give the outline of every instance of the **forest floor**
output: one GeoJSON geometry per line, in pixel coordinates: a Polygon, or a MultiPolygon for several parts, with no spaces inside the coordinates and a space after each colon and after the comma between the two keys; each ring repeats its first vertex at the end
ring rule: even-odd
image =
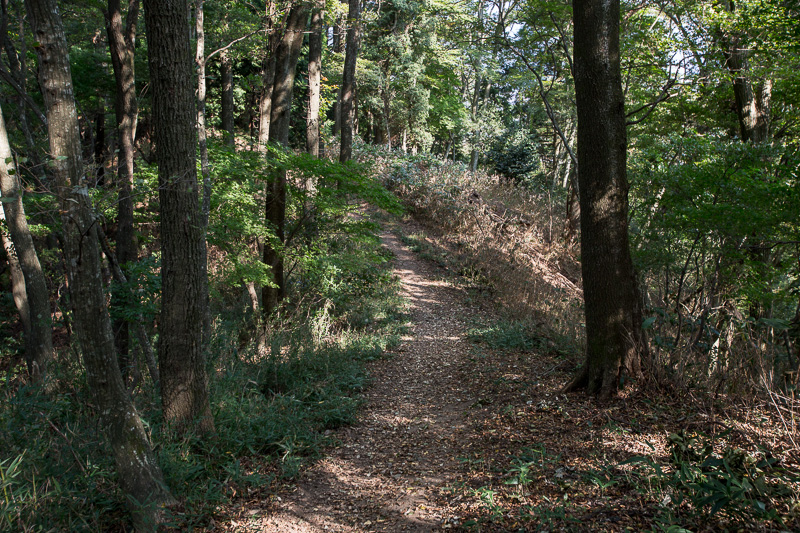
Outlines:
{"type": "MultiPolygon", "coordinates": [[[[559,394],[580,359],[560,352],[544,338],[535,349],[507,349],[482,342],[478,333],[499,320],[497,308],[473,286],[411,252],[397,237],[420,229],[405,221],[401,227],[388,227],[382,238],[395,257],[395,269],[407,301],[411,326],[400,347],[371,365],[371,385],[366,391],[358,423],[335,431],[339,444],[327,450],[324,457],[306,467],[294,480],[284,481],[267,496],[242,497],[216,526],[227,531],[348,532],[469,530],[476,531],[636,531],[657,529],[670,505],[670,497],[655,491],[641,467],[624,462],[645,455],[667,460],[669,433],[683,429],[710,434],[725,426],[735,431],[730,439],[746,448],[756,434],[760,443],[767,441],[795,464],[798,450],[775,428],[778,423],[763,406],[722,404],[719,400],[633,393],[603,407],[584,396],[559,394]]],[[[699,531],[727,526],[719,513],[713,522],[700,523],[699,531]]]]}

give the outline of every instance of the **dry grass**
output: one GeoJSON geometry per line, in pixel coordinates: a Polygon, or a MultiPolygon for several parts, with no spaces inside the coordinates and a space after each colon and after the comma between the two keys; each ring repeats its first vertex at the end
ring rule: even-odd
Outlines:
{"type": "Polygon", "coordinates": [[[550,332],[549,336],[573,344],[577,351],[584,345],[584,337],[580,267],[576,252],[559,239],[564,224],[563,217],[545,194],[536,194],[482,172],[473,173],[459,166],[443,165],[430,159],[382,167],[388,185],[401,199],[417,220],[426,227],[426,236],[419,238],[419,245],[431,255],[438,256],[461,274],[478,279],[484,285],[490,287],[508,318],[529,322],[550,332]]]}

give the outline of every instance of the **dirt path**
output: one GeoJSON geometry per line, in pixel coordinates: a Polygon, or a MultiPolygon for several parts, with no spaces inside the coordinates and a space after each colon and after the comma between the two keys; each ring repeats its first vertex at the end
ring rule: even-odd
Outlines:
{"type": "Polygon", "coordinates": [[[366,403],[357,425],[341,430],[338,435],[343,444],[301,476],[293,493],[281,497],[277,511],[251,522],[249,526],[266,531],[306,532],[429,531],[457,526],[460,520],[449,513],[446,488],[457,480],[462,465],[457,461],[468,440],[468,407],[474,400],[462,386],[469,348],[465,335],[471,317],[478,311],[465,305],[463,292],[446,282],[438,280],[433,267],[413,255],[394,235],[384,234],[384,243],[396,256],[395,271],[402,281],[402,289],[410,304],[411,332],[391,359],[377,362],[372,368],[373,384],[366,393],[366,403]]]}

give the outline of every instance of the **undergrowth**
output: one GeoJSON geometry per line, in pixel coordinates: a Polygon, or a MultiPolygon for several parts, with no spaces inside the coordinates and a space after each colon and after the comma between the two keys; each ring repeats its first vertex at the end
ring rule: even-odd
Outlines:
{"type": "MultiPolygon", "coordinates": [[[[766,380],[756,395],[768,391],[768,401],[758,409],[776,409],[772,421],[786,429],[767,434],[751,428],[734,439],[727,432],[703,434],[679,430],[686,414],[665,434],[662,423],[652,435],[657,442],[667,441],[667,460],[657,450],[625,460],[596,452],[609,446],[602,438],[593,444],[597,449],[561,463],[544,452],[509,444],[507,452],[516,456],[496,458],[503,465],[503,474],[483,472],[493,456],[487,449],[475,459],[475,482],[452,488],[479,510],[460,525],[474,530],[579,530],[614,529],[620,509],[638,509],[629,520],[657,531],[755,530],[764,531],[796,531],[800,512],[800,477],[794,456],[780,457],[796,433],[794,384],[777,391],[766,380]]],[[[512,187],[494,178],[423,158],[406,157],[385,163],[386,181],[426,230],[401,236],[403,242],[422,257],[487,288],[501,309],[502,319],[472,327],[467,338],[489,350],[486,359],[527,354],[536,357],[556,356],[542,376],[564,368],[560,355],[577,362],[583,342],[583,311],[576,257],[565,242],[553,242],[553,227],[559,228],[542,209],[542,196],[533,191],[512,187]]],[[[671,351],[681,378],[693,377],[692,381],[675,380],[675,393],[686,400],[685,383],[691,383],[699,398],[714,392],[714,400],[732,405],[738,401],[734,396],[720,397],[721,386],[708,357],[715,357],[725,365],[721,346],[717,351],[710,345],[721,333],[710,328],[711,340],[706,346],[703,336],[691,352],[671,351]]],[[[509,420],[508,435],[524,434],[529,429],[523,422],[553,411],[565,419],[564,439],[582,432],[568,426],[577,422],[565,414],[580,402],[563,398],[568,403],[553,410],[546,393],[522,406],[510,403],[506,410],[514,416],[497,415],[499,420],[509,420]]],[[[657,352],[665,348],[659,336],[667,319],[649,317],[644,323],[657,352]]],[[[604,411],[592,409],[578,414],[592,434],[594,420],[604,411]]],[[[634,444],[639,425],[634,419],[619,440],[634,444]]],[[[788,342],[789,336],[776,337],[765,353],[788,342]]],[[[726,385],[731,387],[734,368],[726,367],[726,385]]],[[[783,333],[787,325],[759,320],[783,333]]],[[[662,414],[635,412],[656,421],[662,414]]],[[[749,342],[753,351],[765,351],[764,345],[749,342]]],[[[562,450],[568,443],[553,441],[554,446],[562,450]]],[[[480,400],[474,405],[482,407],[493,402],[480,400]]],[[[685,321],[687,330],[698,325],[685,321]]],[[[745,334],[739,340],[756,339],[745,334]]]]}
{"type": "MultiPolygon", "coordinates": [[[[358,193],[385,205],[388,197],[352,167],[341,167],[302,159],[297,161],[297,176],[324,174],[329,181],[338,179],[345,184],[339,189],[320,189],[312,200],[302,187],[291,187],[293,214],[302,213],[302,205],[314,207],[313,223],[294,229],[296,238],[286,250],[288,298],[280,313],[266,325],[257,322],[241,297],[245,283],[261,280],[261,274],[248,267],[254,239],[265,233],[259,212],[251,208],[251,187],[242,194],[231,183],[256,179],[265,166],[252,157],[251,165],[238,170],[242,175],[228,175],[218,189],[210,226],[211,290],[215,315],[211,341],[205,349],[216,435],[169,437],[163,426],[159,397],[146,375],[134,382],[134,400],[146,423],[168,486],[179,503],[168,511],[167,526],[176,530],[205,529],[237,499],[256,498],[263,502],[278,485],[295,476],[327,446],[335,443],[332,430],[354,421],[360,402],[360,393],[369,383],[367,365],[398,343],[405,326],[404,302],[399,294],[399,283],[390,268],[391,253],[381,247],[376,225],[363,220],[353,199],[358,193]]],[[[0,531],[123,531],[130,527],[124,496],[119,489],[113,462],[76,348],[60,353],[51,373],[56,390],[48,396],[35,387],[5,386],[0,405],[0,531]]],[[[159,305],[158,284],[136,282],[143,299],[129,304],[132,318],[159,305]]],[[[145,260],[144,279],[157,279],[157,253],[145,260]]],[[[9,361],[19,349],[4,346],[3,361],[9,361]]]]}

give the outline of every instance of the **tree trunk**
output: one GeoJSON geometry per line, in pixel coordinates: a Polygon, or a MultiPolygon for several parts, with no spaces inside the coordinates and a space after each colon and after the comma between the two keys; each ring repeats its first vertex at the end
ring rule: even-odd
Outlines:
{"type": "Polygon", "coordinates": [[[152,109],[159,180],[162,294],[161,300],[159,358],[163,412],[165,418],[180,434],[195,427],[202,433],[214,432],[214,425],[210,408],[204,357],[202,346],[206,283],[203,278],[202,222],[198,199],[198,188],[196,166],[196,122],[189,24],[189,10],[186,0],[144,0],[149,61],[153,100],[152,109]]]}
{"type": "Polygon", "coordinates": [[[95,113],[94,157],[95,180],[95,186],[103,186],[105,179],[106,140],[105,129],[105,108],[104,103],[101,98],[99,106],[95,113]]]}
{"type": "Polygon", "coordinates": [[[768,139],[770,123],[770,107],[772,87],[772,80],[763,80],[755,87],[746,74],[746,61],[741,50],[737,50],[727,56],[727,65],[731,72],[735,76],[733,84],[737,114],[739,121],[741,137],[744,142],[762,143],[768,139]]]}
{"type": "MultiPolygon", "coordinates": [[[[14,165],[3,116],[0,109],[0,193],[4,199],[2,205],[14,250],[24,281],[23,291],[14,290],[14,299],[20,312],[25,333],[26,351],[26,360],[29,373],[34,381],[44,381],[47,376],[47,368],[53,357],[52,330],[51,313],[47,283],[39,261],[25,215],[22,199],[23,191],[14,165]]],[[[9,253],[9,263],[13,256],[9,253]]]]}
{"type": "MultiPolygon", "coordinates": [[[[391,110],[390,103],[391,97],[387,87],[382,92],[383,108],[384,130],[382,133],[388,151],[392,149],[392,141],[390,123],[390,114],[391,110]]],[[[388,80],[388,75],[384,77],[388,80]]]]}
{"type": "MultiPolygon", "coordinates": [[[[344,40],[342,37],[345,32],[345,29],[341,17],[338,16],[333,30],[332,47],[334,53],[339,54],[344,51],[344,40]]],[[[333,107],[333,117],[334,121],[332,135],[333,133],[334,138],[340,136],[341,132],[341,110],[342,86],[340,85],[337,91],[336,98],[333,107]]]]}
{"type": "MultiPolygon", "coordinates": [[[[269,139],[270,143],[286,148],[289,144],[289,134],[291,107],[295,74],[303,39],[309,5],[303,3],[293,5],[288,17],[285,31],[275,53],[275,80],[272,95],[272,109],[270,122],[269,139]]],[[[266,222],[275,232],[278,243],[265,242],[263,262],[271,267],[276,286],[265,286],[262,290],[262,304],[265,317],[271,315],[285,295],[284,267],[282,245],[284,241],[284,233],[286,206],[286,169],[274,169],[267,187],[265,213],[266,222]]]]}
{"type": "Polygon", "coordinates": [[[221,114],[221,119],[225,142],[230,148],[235,148],[234,111],[233,80],[233,70],[232,63],[227,51],[220,52],[220,63],[222,83],[221,114]]]}
{"type": "MultiPolygon", "coordinates": [[[[118,204],[116,243],[116,256],[124,271],[129,263],[138,260],[138,244],[135,237],[134,222],[133,184],[135,168],[135,132],[138,115],[138,107],[135,82],[135,42],[139,9],[139,0],[129,0],[125,27],[123,27],[120,0],[109,0],[107,10],[104,14],[116,89],[115,109],[119,144],[119,162],[117,172],[118,204]]],[[[123,319],[116,319],[113,325],[115,336],[115,344],[121,369],[125,379],[129,363],[128,353],[129,347],[129,323],[123,319]]],[[[112,305],[118,305],[117,299],[112,297],[112,305]]]]}
{"type": "Polygon", "coordinates": [[[324,1],[318,1],[312,12],[310,25],[309,46],[308,83],[309,87],[308,94],[307,130],[306,135],[306,151],[314,157],[319,157],[320,119],[319,121],[322,44],[322,29],[324,1]]]}
{"type": "Polygon", "coordinates": [[[349,0],[349,6],[347,23],[346,48],[343,75],[341,103],[341,133],[340,162],[345,162],[350,160],[352,156],[353,135],[355,118],[355,76],[360,40],[360,0],[349,0]]]}
{"type": "Polygon", "coordinates": [[[640,311],[636,294],[636,280],[630,255],[628,232],[628,186],[626,172],[626,157],[627,143],[623,92],[621,82],[619,44],[620,0],[574,0],[574,51],[575,85],[578,119],[578,170],[581,217],[581,251],[585,306],[587,347],[586,362],[565,390],[585,389],[603,399],[611,398],[617,391],[623,372],[634,378],[641,376],[640,357],[644,348],[640,311]]]}
{"type": "MultiPolygon", "coordinates": [[[[30,340],[30,313],[26,287],[24,277],[15,247],[9,235],[4,228],[0,227],[0,238],[8,262],[12,296],[19,315],[26,341],[30,340]]],[[[0,220],[3,224],[7,224],[6,219],[5,208],[0,208],[0,220]]],[[[32,378],[35,377],[31,374],[29,366],[29,374],[32,378]]]]}
{"type": "MultiPolygon", "coordinates": [[[[0,0],[0,41],[3,45],[8,59],[9,74],[13,78],[8,81],[14,88],[17,93],[18,119],[19,126],[22,131],[28,153],[29,163],[28,168],[38,181],[38,185],[43,189],[47,187],[44,165],[39,155],[39,150],[28,122],[27,109],[32,111],[46,125],[46,118],[27,93],[27,43],[25,38],[19,40],[20,51],[17,51],[8,36],[8,0],[0,0]]],[[[18,2],[14,3],[18,25],[16,30],[18,35],[26,35],[25,17],[22,13],[24,6],[18,2]]]]}
{"type": "MultiPolygon", "coordinates": [[[[201,233],[200,238],[201,258],[201,281],[203,285],[201,292],[203,300],[203,346],[208,343],[211,331],[211,320],[208,281],[208,256],[206,235],[210,213],[210,201],[212,190],[209,161],[206,122],[206,67],[203,0],[196,0],[196,55],[195,59],[197,67],[197,119],[198,145],[200,152],[202,183],[202,198],[200,210],[200,217],[201,233]]],[[[225,89],[223,80],[223,101],[225,89]]],[[[223,112],[223,127],[225,121],[223,112]]],[[[232,115],[230,119],[232,129],[232,115]]]]}
{"type": "MultiPolygon", "coordinates": [[[[726,66],[730,74],[734,77],[733,86],[737,113],[742,141],[757,143],[765,142],[769,136],[770,118],[770,107],[772,87],[772,80],[764,79],[757,85],[753,83],[748,63],[748,56],[753,52],[747,47],[742,45],[742,38],[738,35],[728,35],[727,40],[727,48],[723,50],[726,66]]],[[[732,13],[736,10],[733,1],[723,1],[722,5],[724,9],[732,13]]]]}
{"type": "Polygon", "coordinates": [[[271,0],[267,5],[267,27],[268,35],[266,56],[262,76],[263,91],[259,104],[259,132],[258,143],[259,151],[266,153],[269,140],[270,125],[272,110],[272,101],[275,76],[276,62],[275,54],[280,38],[275,19],[276,17],[276,11],[275,0],[271,0]]]}
{"type": "Polygon", "coordinates": [[[51,168],[62,217],[65,261],[74,316],[74,330],[81,348],[86,369],[88,385],[94,397],[101,423],[111,444],[119,479],[133,514],[134,526],[140,531],[154,531],[161,520],[161,506],[173,503],[156,461],[141,420],[126,392],[114,353],[113,337],[102,280],[102,269],[97,227],[89,197],[81,152],[80,135],[74,99],[67,45],[61,20],[55,0],[28,0],[26,4],[39,59],[39,80],[47,114],[50,145],[51,168]]]}
{"type": "Polygon", "coordinates": [[[25,301],[21,309],[18,303],[25,333],[25,356],[29,372],[34,381],[43,381],[47,375],[47,366],[53,358],[53,325],[50,316],[50,294],[47,288],[47,283],[35,249],[22,202],[23,190],[14,166],[2,111],[0,109],[0,194],[6,199],[3,203],[3,209],[11,238],[25,283],[25,301]]]}

